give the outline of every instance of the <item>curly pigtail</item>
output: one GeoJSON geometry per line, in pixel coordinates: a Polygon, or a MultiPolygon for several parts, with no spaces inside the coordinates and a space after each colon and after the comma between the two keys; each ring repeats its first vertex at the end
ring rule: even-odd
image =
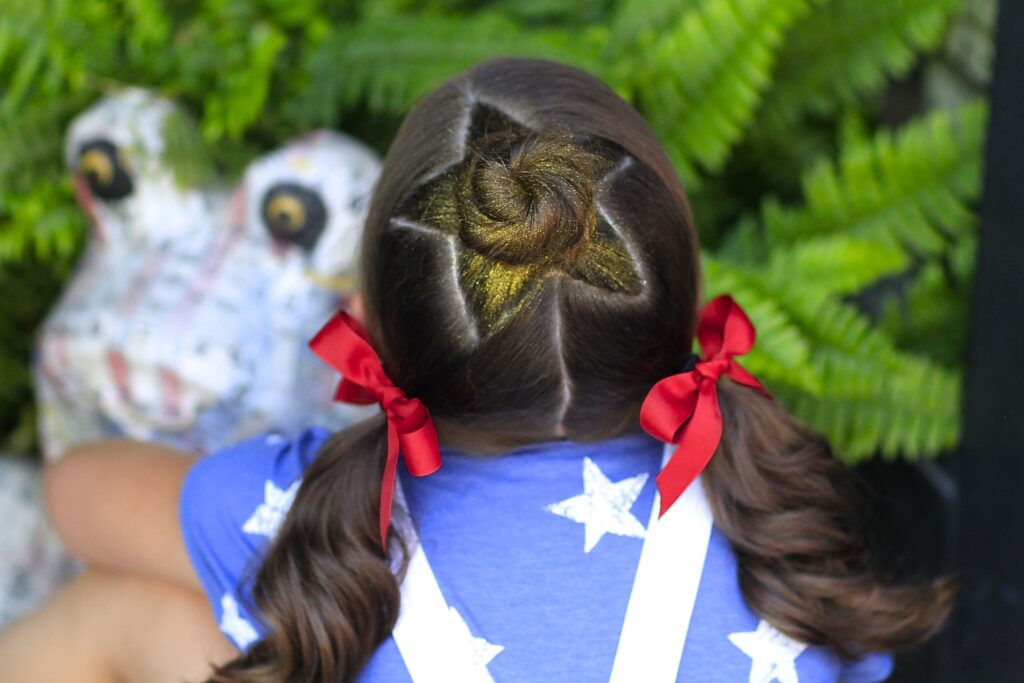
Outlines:
{"type": "MultiPolygon", "coordinates": [[[[394,626],[399,612],[399,586],[388,559],[381,551],[378,521],[381,476],[386,450],[386,428],[383,416],[376,416],[334,435],[308,470],[291,509],[255,578],[254,599],[270,630],[270,635],[242,656],[214,672],[211,683],[310,681],[352,681],[394,626]]],[[[393,527],[389,536],[403,567],[406,560],[406,548],[393,527]]]]}
{"type": "Polygon", "coordinates": [[[955,590],[949,579],[903,585],[888,585],[870,563],[859,529],[857,502],[859,498],[851,471],[832,457],[827,441],[792,417],[778,403],[724,378],[718,388],[724,424],[723,441],[702,477],[717,526],[730,541],[738,558],[739,585],[746,601],[757,614],[793,638],[812,645],[825,645],[849,659],[867,652],[899,651],[921,644],[940,629],[952,607],[955,590]]]}

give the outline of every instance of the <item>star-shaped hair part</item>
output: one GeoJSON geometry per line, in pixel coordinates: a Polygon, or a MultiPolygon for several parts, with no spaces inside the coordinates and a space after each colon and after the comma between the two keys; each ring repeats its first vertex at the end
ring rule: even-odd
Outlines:
{"type": "Polygon", "coordinates": [[[469,312],[488,334],[498,330],[538,296],[552,276],[563,276],[609,292],[628,295],[640,295],[642,284],[635,261],[625,241],[599,208],[598,194],[620,163],[628,159],[619,147],[608,141],[575,135],[568,131],[536,132],[489,105],[474,103],[463,139],[463,157],[411,192],[398,206],[392,224],[397,227],[418,227],[447,236],[455,245],[457,283],[469,312]]]}

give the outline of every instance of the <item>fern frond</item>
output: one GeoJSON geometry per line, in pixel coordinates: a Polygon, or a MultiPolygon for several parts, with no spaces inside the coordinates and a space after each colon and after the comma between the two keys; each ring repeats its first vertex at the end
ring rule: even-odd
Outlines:
{"type": "Polygon", "coordinates": [[[128,18],[128,22],[132,35],[131,45],[142,48],[160,45],[168,39],[172,30],[171,19],[160,0],[123,0],[123,6],[128,18]]]}
{"type": "Polygon", "coordinates": [[[763,381],[789,409],[830,438],[837,455],[852,462],[880,451],[886,456],[932,454],[952,446],[959,435],[959,375],[935,363],[898,349],[890,338],[855,309],[807,278],[819,264],[807,271],[798,258],[790,263],[796,268],[785,278],[771,261],[760,269],[704,258],[708,296],[729,291],[744,306],[758,330],[757,346],[743,363],[763,381]],[[800,347],[801,353],[778,353],[800,347]],[[781,355],[787,362],[777,362],[781,355]]]}
{"type": "Polygon", "coordinates": [[[40,174],[63,168],[63,146],[64,127],[71,114],[80,103],[73,100],[62,100],[35,107],[31,116],[15,114],[0,115],[0,149],[4,150],[0,157],[0,187],[9,192],[27,186],[40,174]]]}
{"type": "Polygon", "coordinates": [[[744,365],[770,386],[783,383],[813,394],[822,392],[822,377],[810,367],[811,345],[804,333],[788,313],[781,308],[771,292],[766,292],[745,269],[732,267],[707,254],[702,260],[706,297],[710,299],[720,294],[728,293],[741,304],[757,330],[758,341],[750,355],[744,358],[744,365]]]}
{"type": "Polygon", "coordinates": [[[85,233],[86,223],[85,218],[75,202],[70,179],[64,170],[51,176],[36,177],[30,191],[14,194],[0,194],[0,263],[13,262],[30,257],[53,262],[66,262],[78,251],[85,233]]]}
{"type": "Polygon", "coordinates": [[[904,363],[900,373],[888,373],[871,359],[822,349],[815,352],[814,365],[824,377],[826,392],[822,395],[813,395],[784,385],[773,389],[779,399],[797,415],[827,436],[837,457],[849,462],[855,462],[880,452],[883,456],[913,458],[939,453],[955,445],[959,436],[961,381],[959,375],[936,365],[922,362],[913,355],[902,355],[904,363]]]}
{"type": "Polygon", "coordinates": [[[943,259],[924,263],[915,273],[903,297],[889,296],[884,302],[880,324],[901,348],[923,354],[947,367],[955,367],[961,364],[966,344],[968,291],[975,260],[976,238],[962,239],[943,259]]]}
{"type": "Polygon", "coordinates": [[[249,126],[258,119],[263,110],[269,90],[277,56],[287,45],[288,39],[284,32],[272,24],[261,22],[251,29],[243,57],[237,64],[229,65],[221,80],[221,89],[210,93],[206,99],[203,120],[203,132],[209,140],[216,140],[222,138],[238,139],[249,126]]]}
{"type": "Polygon", "coordinates": [[[853,294],[883,277],[904,271],[910,263],[905,250],[890,244],[868,241],[844,235],[837,235],[790,245],[784,245],[772,250],[765,266],[757,271],[759,277],[771,287],[781,287],[794,280],[820,294],[836,295],[853,294]]]}
{"type": "Polygon", "coordinates": [[[793,283],[780,293],[780,303],[802,327],[814,347],[812,363],[821,375],[825,390],[823,395],[791,394],[793,411],[829,436],[838,455],[846,460],[856,460],[880,451],[883,455],[912,457],[936,453],[955,444],[959,434],[960,380],[958,374],[917,356],[899,351],[891,341],[850,305],[807,292],[793,283]]]}
{"type": "Polygon", "coordinates": [[[609,48],[614,55],[621,55],[631,50],[648,48],[655,41],[657,36],[667,26],[674,26],[685,13],[694,9],[699,5],[700,0],[624,0],[618,4],[610,23],[609,48]]]}
{"type": "Polygon", "coordinates": [[[523,24],[535,27],[556,25],[578,27],[607,22],[614,0],[593,0],[585,2],[578,0],[488,0],[477,7],[488,12],[501,13],[523,24]]]}
{"type": "Polygon", "coordinates": [[[527,30],[499,15],[478,14],[463,18],[432,16],[396,16],[385,19],[371,18],[354,25],[339,27],[311,57],[308,65],[310,89],[302,98],[302,106],[316,113],[315,118],[325,122],[336,121],[339,112],[364,102],[370,110],[380,113],[401,114],[420,96],[456,73],[492,57],[511,55],[552,58],[591,69],[599,48],[596,35],[586,31],[572,33],[552,30],[527,30]],[[473,35],[473,40],[466,40],[465,35],[473,35]]]}
{"type": "Polygon", "coordinates": [[[700,167],[713,172],[721,167],[748,124],[769,82],[778,47],[787,28],[808,9],[807,0],[703,0],[670,27],[663,31],[647,51],[624,56],[618,70],[627,70],[631,74],[638,103],[661,138],[686,183],[693,186],[697,181],[700,167]]]}
{"type": "Polygon", "coordinates": [[[806,204],[803,208],[786,208],[770,198],[762,206],[762,218],[769,247],[828,235],[841,234],[903,247],[925,253],[938,251],[951,241],[967,234],[975,223],[969,205],[976,197],[980,187],[981,156],[986,110],[985,103],[975,102],[951,113],[942,109],[910,124],[895,135],[883,130],[868,143],[856,144],[842,152],[836,165],[826,161],[812,169],[802,181],[806,204]]]}
{"type": "Polygon", "coordinates": [[[805,18],[795,25],[780,52],[773,85],[762,103],[763,122],[774,133],[793,123],[797,116],[806,111],[818,114],[832,113],[868,94],[877,92],[889,77],[903,76],[914,63],[919,52],[931,50],[937,46],[952,14],[961,4],[961,0],[887,0],[880,2],[857,0],[830,0],[819,5],[805,18]]]}
{"type": "Polygon", "coordinates": [[[78,93],[104,79],[97,74],[115,72],[124,68],[119,52],[121,20],[119,7],[110,3],[76,3],[63,0],[5,0],[0,25],[0,53],[7,55],[6,64],[0,62],[0,114],[18,114],[25,108],[31,109],[36,101],[58,101],[69,93],[78,93]]]}

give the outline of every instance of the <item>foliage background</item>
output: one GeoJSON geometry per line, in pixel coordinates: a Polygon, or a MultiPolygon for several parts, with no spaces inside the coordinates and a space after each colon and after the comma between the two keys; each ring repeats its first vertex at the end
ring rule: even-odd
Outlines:
{"type": "Polygon", "coordinates": [[[28,366],[34,331],[70,273],[88,233],[61,156],[62,131],[73,114],[122,83],[155,88],[176,99],[195,117],[195,124],[177,121],[169,159],[182,183],[200,181],[213,167],[232,174],[256,154],[312,127],[338,127],[365,139],[383,152],[410,102],[456,72],[486,58],[510,53],[569,61],[601,76],[648,117],[669,151],[691,196],[703,242],[707,296],[729,290],[743,303],[759,329],[759,345],[746,363],[786,405],[832,438],[838,456],[851,462],[872,455],[915,457],[937,454],[957,443],[966,301],[973,261],[986,103],[977,97],[986,77],[985,31],[991,28],[992,0],[347,0],[1,0],[0,28],[0,448],[31,451],[36,437],[28,366]],[[929,89],[935,72],[953,65],[959,86],[929,89]],[[967,44],[968,66],[955,66],[967,44]]]}

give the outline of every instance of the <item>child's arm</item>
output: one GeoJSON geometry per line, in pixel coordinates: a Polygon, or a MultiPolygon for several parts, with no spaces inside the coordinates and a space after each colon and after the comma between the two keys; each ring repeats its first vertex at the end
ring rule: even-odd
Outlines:
{"type": "Polygon", "coordinates": [[[201,587],[185,549],[179,519],[179,500],[183,479],[196,459],[164,446],[125,440],[111,440],[73,449],[61,461],[45,466],[43,484],[47,509],[53,524],[72,555],[91,566],[154,577],[197,589],[201,587]]]}

